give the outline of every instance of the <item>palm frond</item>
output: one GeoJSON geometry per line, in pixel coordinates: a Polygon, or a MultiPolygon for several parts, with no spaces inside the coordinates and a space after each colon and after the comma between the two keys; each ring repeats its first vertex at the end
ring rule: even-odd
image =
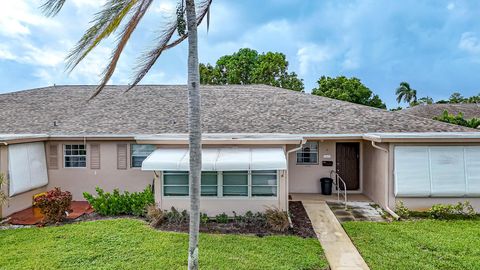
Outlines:
{"type": "MultiPolygon", "coordinates": [[[[133,81],[126,91],[127,92],[130,90],[140,82],[152,67],[163,52],[178,45],[188,37],[188,32],[184,35],[173,41],[174,42],[169,43],[174,33],[177,28],[177,20],[175,19],[161,33],[157,41],[157,45],[151,50],[143,54],[143,56],[139,59],[139,63],[136,68],[137,71],[134,77],[133,81]]],[[[197,18],[197,25],[201,24],[204,18],[209,12],[210,6],[213,0],[204,0],[199,5],[199,10],[197,18]]]]}
{"type": "Polygon", "coordinates": [[[66,70],[70,72],[105,38],[109,37],[119,26],[121,22],[129,12],[138,2],[138,0],[109,0],[104,6],[102,10],[95,15],[92,26],[88,29],[73,49],[66,58],[67,65],[66,66],[66,70]]]}
{"type": "Polygon", "coordinates": [[[46,0],[45,3],[40,6],[40,8],[45,15],[45,16],[50,17],[57,15],[62,8],[66,1],[67,0],[46,0]]]}
{"type": "Polygon", "coordinates": [[[118,42],[116,47],[112,55],[110,62],[104,71],[104,75],[101,83],[97,87],[94,92],[89,99],[90,100],[99,94],[103,89],[112,76],[122,52],[130,38],[133,32],[142,18],[145,14],[153,0],[140,0],[140,4],[136,8],[135,12],[121,33],[120,33],[118,42]]]}

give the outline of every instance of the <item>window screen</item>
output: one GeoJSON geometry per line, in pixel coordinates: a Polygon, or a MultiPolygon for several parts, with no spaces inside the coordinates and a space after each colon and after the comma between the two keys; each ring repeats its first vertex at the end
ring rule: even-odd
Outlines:
{"type": "Polygon", "coordinates": [[[230,172],[223,172],[223,196],[248,196],[248,171],[232,171],[230,172]]]}
{"type": "Polygon", "coordinates": [[[301,150],[297,151],[297,164],[317,164],[318,162],[318,143],[316,142],[306,142],[303,146],[301,150]]]}
{"type": "Polygon", "coordinates": [[[164,183],[163,182],[164,194],[166,196],[189,196],[189,176],[188,172],[181,172],[183,171],[175,172],[169,172],[165,171],[163,175],[164,183]]]}
{"type": "Polygon", "coordinates": [[[142,162],[156,149],[155,145],[149,145],[131,144],[131,167],[140,167],[142,166],[142,162]]]}
{"type": "Polygon", "coordinates": [[[252,174],[251,195],[254,196],[277,196],[277,172],[274,170],[270,171],[252,171],[251,176],[252,174]]]}
{"type": "Polygon", "coordinates": [[[66,144],[68,145],[64,145],[64,164],[65,168],[81,168],[86,167],[86,149],[84,144],[66,144]]]}

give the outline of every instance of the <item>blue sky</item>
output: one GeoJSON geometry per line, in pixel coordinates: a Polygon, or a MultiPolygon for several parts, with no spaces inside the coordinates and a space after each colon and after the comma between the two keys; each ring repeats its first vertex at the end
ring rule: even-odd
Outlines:
{"type": "MultiPolygon", "coordinates": [[[[394,92],[400,81],[408,81],[418,92],[418,96],[430,96],[436,100],[447,98],[454,90],[468,96],[480,93],[480,1],[424,1],[412,0],[394,1],[364,0],[360,1],[274,0],[214,0],[211,12],[211,24],[209,33],[203,26],[200,32],[200,61],[213,63],[220,56],[232,53],[243,47],[250,47],[260,52],[275,51],[286,53],[291,69],[304,79],[307,93],[314,87],[318,78],[323,75],[334,76],[342,75],[358,77],[385,101],[389,107],[397,107],[394,92]]],[[[55,18],[44,18],[37,8],[43,1],[35,0],[17,0],[4,2],[0,11],[0,93],[55,84],[96,84],[113,45],[113,37],[101,45],[73,73],[65,74],[63,59],[87,27],[93,13],[101,7],[102,0],[68,0],[64,10],[55,18]]],[[[156,0],[127,47],[111,83],[116,84],[126,84],[130,82],[132,71],[139,53],[148,48],[162,24],[170,18],[175,6],[175,0],[156,0]]],[[[186,80],[186,43],[164,54],[142,83],[152,84],[183,84],[186,80]]]]}

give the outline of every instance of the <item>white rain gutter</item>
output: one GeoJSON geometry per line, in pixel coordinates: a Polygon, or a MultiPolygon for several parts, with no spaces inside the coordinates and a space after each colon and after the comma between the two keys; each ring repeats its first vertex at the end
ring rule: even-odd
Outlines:
{"type": "Polygon", "coordinates": [[[375,141],[372,141],[371,143],[372,147],[373,147],[379,150],[383,151],[387,153],[387,163],[385,167],[386,169],[386,174],[385,193],[385,211],[387,212],[393,217],[397,220],[400,218],[393,210],[389,208],[389,181],[390,183],[389,174],[389,158],[388,153],[389,155],[389,150],[385,148],[378,146],[375,141]]]}
{"type": "MultiPolygon", "coordinates": [[[[287,167],[287,172],[286,170],[287,176],[286,190],[287,204],[287,212],[289,212],[289,176],[288,172],[289,160],[289,154],[296,151],[301,150],[303,146],[306,142],[307,141],[304,137],[301,141],[299,146],[297,147],[287,151],[286,153],[287,167]]],[[[289,214],[288,217],[291,228],[293,226],[289,214]]]]}

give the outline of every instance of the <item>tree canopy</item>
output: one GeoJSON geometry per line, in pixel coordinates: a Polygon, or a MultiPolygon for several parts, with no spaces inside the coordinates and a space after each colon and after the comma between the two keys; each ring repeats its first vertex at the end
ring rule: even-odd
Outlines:
{"type": "Polygon", "coordinates": [[[462,112],[458,113],[458,115],[451,114],[446,110],[445,110],[442,115],[432,118],[435,120],[463,126],[468,127],[474,128],[478,128],[480,125],[480,119],[474,118],[468,119],[464,119],[464,116],[462,112]]]}
{"type": "Polygon", "coordinates": [[[318,86],[312,90],[312,94],[336,99],[369,106],[379,108],[386,109],[386,106],[383,102],[378,95],[375,94],[358,79],[354,77],[348,78],[344,76],[340,76],[335,78],[323,76],[317,81],[318,86]]]}
{"type": "Polygon", "coordinates": [[[397,96],[396,100],[399,104],[403,99],[404,102],[415,105],[417,102],[417,92],[415,89],[411,88],[409,83],[405,82],[401,82],[395,93],[397,96]]]}
{"type": "Polygon", "coordinates": [[[247,48],[243,48],[231,55],[225,55],[219,58],[214,66],[207,64],[200,64],[200,78],[201,84],[211,84],[215,85],[232,84],[265,84],[297,91],[303,91],[304,87],[303,80],[298,78],[296,72],[288,72],[288,62],[284,54],[276,52],[259,53],[255,50],[247,48]]]}

